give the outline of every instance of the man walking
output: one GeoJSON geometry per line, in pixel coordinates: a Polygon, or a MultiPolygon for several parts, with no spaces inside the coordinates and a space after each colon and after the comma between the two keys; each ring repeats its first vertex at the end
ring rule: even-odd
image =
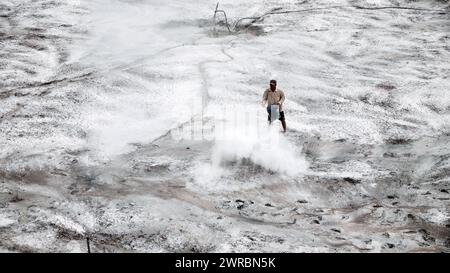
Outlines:
{"type": "Polygon", "coordinates": [[[271,106],[274,105],[278,105],[279,109],[279,120],[281,121],[283,128],[283,132],[286,132],[286,127],[285,116],[283,108],[283,103],[285,99],[285,96],[283,91],[279,89],[277,89],[277,84],[276,80],[271,80],[270,83],[270,87],[266,90],[265,91],[263,95],[263,105],[267,105],[268,119],[270,124],[271,122],[271,106]]]}

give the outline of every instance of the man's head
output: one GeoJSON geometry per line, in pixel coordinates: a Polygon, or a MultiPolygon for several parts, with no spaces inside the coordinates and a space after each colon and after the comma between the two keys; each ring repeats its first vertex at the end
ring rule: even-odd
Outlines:
{"type": "Polygon", "coordinates": [[[277,84],[276,80],[270,80],[270,87],[271,91],[275,91],[276,89],[277,84]]]}

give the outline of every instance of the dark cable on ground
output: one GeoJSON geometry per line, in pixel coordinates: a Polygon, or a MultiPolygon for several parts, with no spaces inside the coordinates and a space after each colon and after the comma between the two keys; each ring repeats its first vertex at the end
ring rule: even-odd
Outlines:
{"type": "Polygon", "coordinates": [[[367,7],[354,5],[348,6],[332,6],[320,8],[314,8],[295,10],[280,10],[283,8],[276,8],[259,16],[248,17],[238,18],[231,30],[225,10],[219,10],[219,3],[218,1],[214,14],[214,26],[216,25],[216,21],[217,13],[223,14],[225,18],[225,24],[230,34],[231,33],[236,33],[240,31],[239,25],[242,21],[247,20],[253,20],[243,28],[245,28],[269,15],[277,15],[293,13],[297,13],[313,11],[326,10],[332,9],[347,8],[351,8],[363,10],[377,10],[390,9],[411,10],[420,11],[435,12],[439,14],[444,14],[448,13],[444,10],[436,10],[430,9],[409,7],[393,6],[371,7],[367,7]]]}

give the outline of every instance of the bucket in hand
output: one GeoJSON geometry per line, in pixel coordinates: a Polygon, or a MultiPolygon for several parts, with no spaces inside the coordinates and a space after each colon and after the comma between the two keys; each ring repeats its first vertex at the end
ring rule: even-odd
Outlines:
{"type": "Polygon", "coordinates": [[[274,121],[279,119],[279,106],[277,105],[271,105],[270,108],[271,113],[270,115],[271,121],[274,121]]]}

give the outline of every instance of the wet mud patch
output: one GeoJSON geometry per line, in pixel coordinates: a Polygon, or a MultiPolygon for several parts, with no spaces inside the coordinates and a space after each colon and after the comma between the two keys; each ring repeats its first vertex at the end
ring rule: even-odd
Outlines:
{"type": "Polygon", "coordinates": [[[264,26],[261,26],[252,24],[252,25],[245,26],[241,26],[236,29],[237,32],[240,33],[246,33],[255,36],[263,36],[268,34],[264,26]]]}
{"type": "Polygon", "coordinates": [[[212,27],[213,25],[212,19],[196,19],[194,20],[171,20],[159,26],[164,29],[177,29],[186,27],[190,27],[207,28],[212,27]]]}
{"type": "Polygon", "coordinates": [[[220,167],[236,171],[235,175],[240,178],[248,178],[254,175],[260,174],[262,175],[267,174],[265,175],[270,175],[275,173],[274,171],[268,170],[261,165],[258,164],[254,162],[249,158],[243,158],[241,159],[231,160],[227,160],[221,161],[219,165],[220,167]]]}
{"type": "Polygon", "coordinates": [[[14,180],[15,181],[31,184],[36,184],[43,185],[47,183],[49,176],[49,170],[45,170],[39,169],[39,170],[28,168],[23,169],[25,170],[14,170],[12,171],[0,170],[0,179],[14,180]]]}
{"type": "Polygon", "coordinates": [[[376,87],[380,89],[388,91],[392,91],[396,89],[396,88],[393,84],[389,83],[379,83],[381,84],[377,84],[376,87]]]}
{"type": "Polygon", "coordinates": [[[392,139],[388,139],[387,138],[386,143],[393,145],[407,145],[412,143],[413,141],[412,139],[396,138],[390,138],[392,139]]]}

